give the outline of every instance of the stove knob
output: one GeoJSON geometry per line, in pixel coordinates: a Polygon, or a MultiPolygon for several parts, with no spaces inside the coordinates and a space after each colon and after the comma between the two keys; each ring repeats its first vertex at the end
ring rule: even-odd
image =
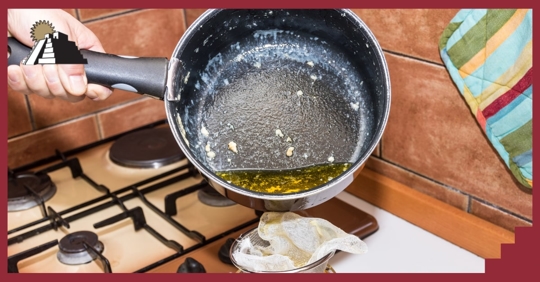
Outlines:
{"type": "Polygon", "coordinates": [[[206,271],[203,265],[196,260],[192,258],[188,257],[179,267],[177,271],[177,273],[206,273],[206,271]]]}
{"type": "Polygon", "coordinates": [[[232,245],[235,240],[236,239],[231,238],[228,238],[224,244],[221,247],[218,254],[219,259],[224,263],[228,264],[233,265],[230,258],[230,250],[232,245]]]}

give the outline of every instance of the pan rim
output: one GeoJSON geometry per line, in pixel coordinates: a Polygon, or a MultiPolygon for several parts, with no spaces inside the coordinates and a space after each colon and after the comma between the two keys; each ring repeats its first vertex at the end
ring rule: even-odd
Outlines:
{"type": "MultiPolygon", "coordinates": [[[[344,13],[348,20],[354,21],[355,25],[361,28],[374,51],[374,56],[377,60],[381,68],[381,85],[385,87],[384,103],[382,117],[376,130],[370,145],[355,163],[345,172],[339,176],[323,184],[305,191],[283,194],[276,194],[257,192],[234,185],[217,176],[214,172],[200,162],[193,154],[186,141],[180,133],[178,122],[175,118],[176,111],[173,111],[172,100],[165,99],[165,108],[169,124],[174,126],[173,134],[177,142],[186,156],[190,163],[194,165],[201,173],[205,177],[209,178],[209,183],[215,183],[224,188],[226,194],[228,189],[235,193],[248,197],[264,200],[287,201],[309,197],[320,193],[354,178],[354,172],[362,168],[365,163],[380,142],[389,118],[391,101],[391,90],[390,75],[386,59],[379,43],[374,35],[367,25],[351,9],[330,9],[344,13]]],[[[181,38],[173,53],[171,60],[178,57],[185,49],[187,44],[196,32],[199,26],[209,21],[217,14],[228,9],[208,9],[191,24],[181,38]]],[[[168,77],[169,80],[173,79],[177,74],[169,70],[168,77]]],[[[168,91],[174,91],[174,89],[168,89],[168,91]]]]}

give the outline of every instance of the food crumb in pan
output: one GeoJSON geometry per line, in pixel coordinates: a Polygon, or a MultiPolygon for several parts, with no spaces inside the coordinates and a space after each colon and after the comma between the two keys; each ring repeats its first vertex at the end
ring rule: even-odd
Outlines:
{"type": "Polygon", "coordinates": [[[289,137],[287,137],[286,142],[292,142],[292,139],[289,137]]]}
{"type": "Polygon", "coordinates": [[[329,162],[334,162],[334,157],[332,156],[331,155],[328,159],[329,162]]]}
{"type": "Polygon", "coordinates": [[[206,137],[210,136],[209,135],[209,133],[208,130],[204,127],[206,126],[202,126],[201,129],[201,133],[206,137]]]}
{"type": "Polygon", "coordinates": [[[307,64],[312,67],[314,66],[314,63],[312,61],[308,61],[307,64]]]}
{"type": "Polygon", "coordinates": [[[317,80],[317,76],[316,75],[312,75],[309,77],[313,80],[317,80]]]}
{"type": "Polygon", "coordinates": [[[210,145],[208,142],[205,147],[206,152],[210,152],[211,150],[210,145]]]}
{"type": "Polygon", "coordinates": [[[353,103],[351,102],[350,104],[352,108],[356,111],[358,110],[359,106],[359,102],[355,103],[353,103]]]}
{"type": "Polygon", "coordinates": [[[282,138],[283,136],[284,138],[284,135],[280,129],[276,129],[275,133],[276,135],[277,136],[282,138]]]}
{"type": "Polygon", "coordinates": [[[245,57],[241,54],[237,55],[239,56],[236,56],[234,60],[237,62],[241,62],[244,58],[245,57]]]}
{"type": "Polygon", "coordinates": [[[211,159],[215,158],[216,154],[214,153],[216,152],[211,151],[207,152],[207,156],[211,159]]]}
{"type": "Polygon", "coordinates": [[[303,94],[303,93],[300,89],[298,92],[297,90],[297,95],[300,96],[304,95],[303,94]]]}
{"type": "Polygon", "coordinates": [[[286,155],[289,157],[293,155],[293,153],[294,147],[289,147],[287,150],[286,155]]]}
{"type": "Polygon", "coordinates": [[[229,150],[230,150],[235,153],[238,153],[237,146],[237,144],[235,142],[231,141],[228,145],[229,150]]]}

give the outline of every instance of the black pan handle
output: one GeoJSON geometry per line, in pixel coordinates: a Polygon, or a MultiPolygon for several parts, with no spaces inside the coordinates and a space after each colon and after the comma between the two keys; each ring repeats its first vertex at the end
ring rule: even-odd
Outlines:
{"type": "MultiPolygon", "coordinates": [[[[163,100],[166,89],[168,69],[168,62],[167,58],[152,57],[128,57],[86,50],[80,50],[81,54],[87,61],[85,68],[86,75],[89,83],[101,85],[136,93],[149,95],[158,99],[163,100]]],[[[32,49],[28,47],[12,37],[8,37],[8,65],[19,65],[23,59],[29,55],[32,49]]]]}

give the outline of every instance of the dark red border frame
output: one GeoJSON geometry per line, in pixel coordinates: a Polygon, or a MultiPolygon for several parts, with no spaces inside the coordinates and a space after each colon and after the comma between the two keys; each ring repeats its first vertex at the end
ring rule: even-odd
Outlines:
{"type": "MultiPolygon", "coordinates": [[[[305,0],[299,1],[283,0],[261,1],[233,0],[225,1],[221,0],[189,1],[134,1],[118,0],[114,1],[100,0],[89,1],[84,3],[64,0],[49,0],[43,1],[28,0],[12,3],[1,4],[7,8],[372,8],[376,9],[389,8],[534,8],[534,2],[519,0],[501,2],[492,0],[473,1],[469,0],[437,1],[416,0],[412,1],[379,1],[343,0],[321,1],[305,0]]],[[[403,279],[418,281],[448,281],[452,280],[473,281],[494,280],[498,281],[511,280],[540,281],[533,277],[540,277],[540,264],[537,260],[540,252],[539,243],[539,226],[516,228],[515,244],[502,245],[502,259],[486,259],[485,274],[425,274],[421,273],[407,274],[334,274],[334,279],[346,280],[381,281],[395,281],[403,279]]],[[[7,274],[7,257],[0,256],[1,264],[5,266],[2,273],[3,281],[30,281],[35,282],[37,278],[52,281],[94,281],[98,279],[102,281],[115,281],[112,279],[121,279],[125,281],[135,281],[148,282],[148,279],[158,279],[162,281],[180,281],[188,279],[220,279],[226,281],[247,281],[251,282],[255,279],[274,282],[276,278],[269,275],[245,275],[223,274],[186,274],[189,276],[179,276],[175,274],[154,274],[160,277],[153,277],[146,274],[7,274]]],[[[0,137],[7,140],[7,95],[2,95],[0,112],[1,118],[0,127],[0,137]]],[[[0,151],[0,163],[3,169],[7,171],[7,142],[0,151]]],[[[7,211],[7,190],[0,194],[0,211],[7,211]]],[[[330,277],[313,274],[308,277],[296,275],[296,279],[303,278],[318,280],[328,279],[330,277]]],[[[538,26],[533,18],[533,38],[537,37],[538,31],[538,26]]],[[[7,183],[7,174],[0,174],[0,183],[7,183]]],[[[279,279],[295,279],[292,275],[282,274],[279,279]]],[[[6,212],[0,221],[7,228],[6,212]]],[[[533,217],[538,217],[539,209],[533,210],[533,217]]],[[[7,253],[7,246],[2,244],[1,249],[7,253]]],[[[7,28],[7,18],[1,24],[7,28]]],[[[3,80],[3,87],[7,87],[7,80],[3,80]]],[[[533,198],[533,206],[540,201],[533,198]]],[[[6,76],[6,68],[1,73],[6,76]]],[[[539,153],[533,154],[533,159],[539,153]]]]}

